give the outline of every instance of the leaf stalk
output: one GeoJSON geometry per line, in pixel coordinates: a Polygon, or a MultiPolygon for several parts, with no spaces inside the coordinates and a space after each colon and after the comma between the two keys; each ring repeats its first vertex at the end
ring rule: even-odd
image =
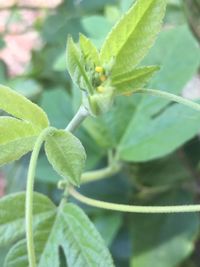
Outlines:
{"type": "Polygon", "coordinates": [[[75,190],[75,189],[71,188],[70,190],[70,194],[76,199],[81,202],[87,205],[91,206],[108,210],[124,212],[133,213],[181,213],[200,212],[200,205],[196,204],[197,205],[184,205],[164,206],[144,206],[128,205],[112,203],[101,201],[86,197],[75,190]]]}
{"type": "Polygon", "coordinates": [[[166,99],[182,104],[189,107],[193,109],[193,110],[200,111],[200,106],[199,104],[192,101],[184,98],[180,96],[175,95],[171,93],[158,90],[152,89],[138,89],[133,91],[134,95],[136,93],[140,93],[147,94],[160,97],[166,99]]]}
{"type": "Polygon", "coordinates": [[[36,267],[36,259],[34,246],[33,229],[33,201],[34,181],[35,173],[37,161],[40,149],[47,135],[48,135],[55,129],[52,127],[48,127],[42,131],[38,137],[34,146],[29,165],[27,180],[26,193],[25,214],[26,238],[27,236],[27,246],[29,265],[31,267],[36,267]]]}

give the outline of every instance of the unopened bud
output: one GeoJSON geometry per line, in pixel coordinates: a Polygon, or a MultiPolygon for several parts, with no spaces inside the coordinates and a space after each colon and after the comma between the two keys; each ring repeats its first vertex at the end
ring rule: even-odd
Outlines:
{"type": "Polygon", "coordinates": [[[97,92],[100,93],[104,93],[105,91],[105,87],[101,86],[98,86],[97,88],[97,92]]]}
{"type": "Polygon", "coordinates": [[[103,67],[99,66],[96,66],[95,69],[95,71],[99,73],[103,73],[104,70],[103,67]]]}

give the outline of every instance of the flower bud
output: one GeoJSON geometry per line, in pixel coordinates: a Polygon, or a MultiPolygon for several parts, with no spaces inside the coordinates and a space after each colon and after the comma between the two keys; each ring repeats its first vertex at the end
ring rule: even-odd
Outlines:
{"type": "Polygon", "coordinates": [[[89,107],[91,111],[91,113],[95,116],[97,116],[107,112],[110,109],[113,102],[113,88],[111,87],[107,88],[101,87],[103,88],[97,88],[97,91],[102,90],[104,91],[97,93],[90,96],[89,95],[88,101],[89,107]]]}

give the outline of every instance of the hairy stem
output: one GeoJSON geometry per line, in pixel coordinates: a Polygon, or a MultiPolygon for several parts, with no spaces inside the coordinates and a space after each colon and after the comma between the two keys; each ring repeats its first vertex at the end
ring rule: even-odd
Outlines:
{"type": "Polygon", "coordinates": [[[90,182],[95,181],[109,177],[119,172],[121,168],[121,164],[117,163],[119,164],[112,165],[112,164],[102,169],[93,171],[86,172],[82,174],[81,181],[82,184],[90,182]]]}
{"type": "Polygon", "coordinates": [[[36,260],[34,247],[33,228],[33,197],[34,183],[35,171],[38,157],[40,149],[47,135],[51,133],[54,128],[49,127],[49,128],[44,129],[38,137],[34,146],[29,165],[27,180],[26,192],[25,215],[26,230],[27,242],[27,249],[28,253],[29,267],[36,267],[36,260]]]}
{"type": "Polygon", "coordinates": [[[70,193],[74,198],[87,205],[104,209],[109,210],[125,212],[134,213],[173,213],[194,212],[199,212],[200,210],[200,205],[184,205],[164,206],[145,206],[127,205],[111,203],[95,200],[87,197],[81,194],[75,190],[76,189],[70,188],[70,193]]]}
{"type": "MultiPolygon", "coordinates": [[[[81,105],[78,110],[74,117],[72,119],[69,123],[65,130],[71,132],[75,131],[78,127],[90,114],[88,110],[82,105],[81,105]]],[[[62,200],[61,200],[59,205],[60,207],[64,205],[66,201],[68,194],[68,186],[67,186],[64,192],[62,200]]]]}
{"type": "Polygon", "coordinates": [[[170,93],[158,90],[150,89],[136,89],[138,90],[134,90],[133,93],[142,93],[151,95],[156,96],[170,100],[184,105],[189,107],[195,110],[200,111],[200,106],[199,104],[184,98],[170,93]]]}
{"type": "Polygon", "coordinates": [[[78,126],[83,122],[85,118],[89,116],[90,113],[89,112],[82,104],[73,118],[65,129],[66,131],[70,131],[71,132],[75,131],[78,126]]]}

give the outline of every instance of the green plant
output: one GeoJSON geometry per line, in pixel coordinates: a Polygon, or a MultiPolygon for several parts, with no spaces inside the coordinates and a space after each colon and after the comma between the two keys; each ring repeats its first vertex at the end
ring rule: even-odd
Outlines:
{"type": "Polygon", "coordinates": [[[73,119],[63,131],[50,126],[47,116],[42,109],[25,98],[4,86],[0,86],[0,108],[12,116],[1,116],[0,121],[1,132],[0,139],[1,143],[0,160],[1,165],[18,159],[28,152],[32,151],[27,180],[27,192],[7,196],[0,201],[1,210],[0,219],[0,238],[1,244],[7,244],[19,240],[11,249],[5,261],[5,266],[9,267],[38,266],[59,266],[59,247],[63,250],[67,260],[67,266],[114,266],[109,253],[97,231],[82,210],[75,205],[68,202],[70,195],[82,202],[91,206],[126,212],[151,213],[182,212],[200,211],[200,205],[174,206],[132,206],[102,202],[83,196],[73,188],[87,182],[101,179],[119,172],[122,167],[122,160],[127,157],[119,150],[109,151],[109,165],[105,169],[83,173],[86,154],[81,142],[72,134],[87,116],[92,116],[97,119],[102,113],[109,112],[117,95],[146,94],[158,96],[180,103],[200,111],[200,105],[183,98],[166,92],[143,88],[146,83],[159,68],[156,66],[138,67],[138,65],[150,49],[161,26],[166,4],[166,0],[138,0],[112,30],[106,39],[99,53],[89,39],[81,34],[77,45],[70,36],[67,45],[67,61],[68,69],[72,79],[81,90],[82,98],[82,104],[73,119]],[[33,193],[34,179],[38,155],[43,142],[48,160],[62,178],[57,186],[65,192],[58,208],[46,197],[37,193],[33,193]],[[24,216],[26,220],[26,227],[23,226],[24,216]],[[26,232],[26,240],[22,238],[26,232]]]}

